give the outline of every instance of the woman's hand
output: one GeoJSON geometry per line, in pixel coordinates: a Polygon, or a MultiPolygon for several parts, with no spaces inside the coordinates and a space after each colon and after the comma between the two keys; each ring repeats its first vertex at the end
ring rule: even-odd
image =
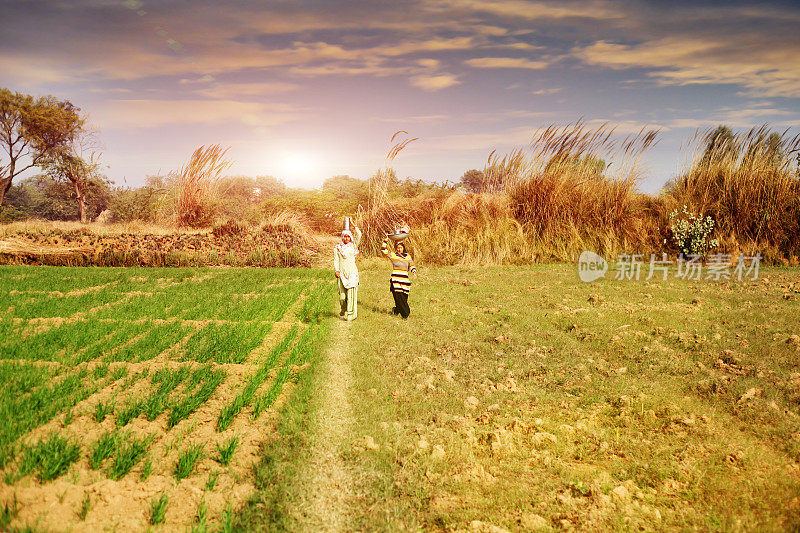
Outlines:
{"type": "Polygon", "coordinates": [[[335,271],[335,276],[336,278],[340,278],[340,271],[335,271]]]}

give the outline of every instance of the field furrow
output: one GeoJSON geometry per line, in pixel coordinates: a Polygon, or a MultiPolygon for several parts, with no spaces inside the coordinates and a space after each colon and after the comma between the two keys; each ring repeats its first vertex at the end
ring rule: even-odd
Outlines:
{"type": "Polygon", "coordinates": [[[279,414],[259,399],[259,418],[253,411],[252,402],[269,393],[271,407],[279,406],[289,398],[302,356],[297,347],[314,341],[307,333],[317,327],[316,320],[327,311],[333,291],[329,281],[312,270],[305,275],[273,269],[248,270],[28,268],[6,267],[0,282],[0,396],[0,501],[16,524],[50,528],[138,530],[145,528],[153,499],[167,494],[166,525],[180,529],[194,524],[199,509],[205,509],[204,523],[209,527],[242,506],[255,489],[252,474],[260,445],[268,438],[279,414]]]}

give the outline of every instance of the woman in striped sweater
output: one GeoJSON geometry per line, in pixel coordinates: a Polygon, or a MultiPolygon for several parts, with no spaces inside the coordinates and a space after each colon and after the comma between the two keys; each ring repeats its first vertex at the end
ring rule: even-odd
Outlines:
{"type": "Polygon", "coordinates": [[[410,309],[408,303],[408,297],[410,290],[411,282],[410,278],[412,274],[416,277],[417,273],[410,254],[406,253],[405,246],[402,241],[396,242],[394,251],[389,251],[388,246],[388,242],[385,238],[382,245],[382,252],[392,263],[392,271],[390,279],[390,290],[393,296],[395,304],[393,311],[394,314],[400,314],[404,319],[408,317],[410,313],[410,309]]]}

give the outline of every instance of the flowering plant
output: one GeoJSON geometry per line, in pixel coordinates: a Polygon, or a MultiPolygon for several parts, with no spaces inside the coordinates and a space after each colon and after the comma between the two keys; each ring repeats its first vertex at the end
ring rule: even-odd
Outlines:
{"type": "Polygon", "coordinates": [[[714,228],[714,220],[709,216],[696,215],[688,210],[686,205],[683,205],[682,212],[676,210],[669,214],[670,230],[672,235],[673,243],[680,249],[683,254],[697,254],[703,256],[712,248],[718,246],[718,240],[710,238],[714,228]]]}

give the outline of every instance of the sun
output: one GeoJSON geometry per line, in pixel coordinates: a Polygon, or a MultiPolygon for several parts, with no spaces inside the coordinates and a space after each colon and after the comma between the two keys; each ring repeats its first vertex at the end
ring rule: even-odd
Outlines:
{"type": "Polygon", "coordinates": [[[283,170],[287,175],[295,177],[305,176],[312,172],[316,165],[315,159],[311,154],[298,152],[284,153],[282,164],[283,170]]]}

